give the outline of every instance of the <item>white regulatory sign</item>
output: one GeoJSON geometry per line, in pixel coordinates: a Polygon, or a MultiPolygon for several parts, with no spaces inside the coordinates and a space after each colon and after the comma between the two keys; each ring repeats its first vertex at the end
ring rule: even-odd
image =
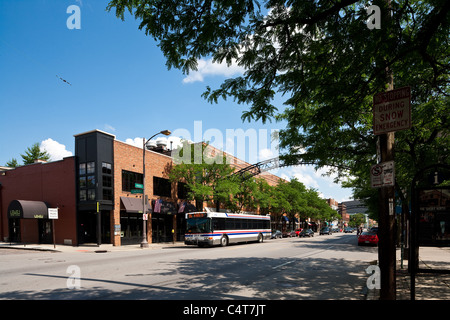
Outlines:
{"type": "Polygon", "coordinates": [[[48,208],[48,219],[58,219],[58,208],[48,208]]]}
{"type": "Polygon", "coordinates": [[[394,168],[394,161],[388,161],[372,166],[370,174],[371,176],[371,187],[376,188],[394,186],[395,181],[394,168]]]}

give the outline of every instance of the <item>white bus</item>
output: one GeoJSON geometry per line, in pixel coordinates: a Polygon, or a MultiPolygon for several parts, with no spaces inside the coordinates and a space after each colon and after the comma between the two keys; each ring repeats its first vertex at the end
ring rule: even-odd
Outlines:
{"type": "Polygon", "coordinates": [[[260,242],[271,237],[270,220],[270,216],[231,213],[213,212],[192,212],[186,214],[186,223],[185,244],[189,245],[208,246],[216,245],[225,246],[231,243],[257,241],[260,242]]]}

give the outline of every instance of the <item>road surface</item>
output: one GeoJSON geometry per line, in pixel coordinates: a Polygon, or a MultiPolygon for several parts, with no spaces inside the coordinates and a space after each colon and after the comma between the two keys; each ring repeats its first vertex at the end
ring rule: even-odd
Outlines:
{"type": "Polygon", "coordinates": [[[316,236],[312,238],[292,238],[268,240],[263,243],[242,244],[225,247],[201,248],[180,245],[154,250],[147,249],[98,253],[88,252],[43,252],[0,249],[0,299],[53,300],[181,300],[240,300],[253,299],[276,300],[363,300],[362,291],[369,276],[364,271],[377,257],[377,247],[358,247],[355,234],[339,234],[316,236]]]}

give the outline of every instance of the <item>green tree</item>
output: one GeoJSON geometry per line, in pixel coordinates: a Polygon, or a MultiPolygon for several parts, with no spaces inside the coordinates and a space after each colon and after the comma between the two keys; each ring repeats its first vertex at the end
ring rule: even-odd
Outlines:
{"type": "Polygon", "coordinates": [[[385,91],[390,83],[395,87],[410,86],[412,94],[412,129],[396,133],[396,192],[406,201],[410,196],[407,191],[413,174],[430,163],[449,163],[449,62],[450,0],[403,0],[395,1],[379,0],[369,1],[343,0],[339,1],[313,0],[289,2],[277,0],[268,1],[242,0],[238,1],[110,0],[107,10],[115,8],[117,16],[124,19],[126,10],[141,22],[139,27],[158,42],[170,68],[175,67],[186,73],[197,68],[197,59],[210,58],[216,62],[236,63],[245,69],[244,75],[225,80],[216,90],[207,86],[204,96],[210,102],[231,98],[250,107],[242,115],[242,120],[266,122],[273,119],[286,122],[286,128],[280,131],[280,146],[284,151],[280,158],[286,163],[313,162],[319,167],[329,166],[329,173],[336,173],[339,180],[344,180],[355,192],[369,195],[368,201],[374,203],[373,192],[367,191],[367,181],[360,178],[376,161],[376,138],[372,133],[372,98],[374,94],[385,91]],[[365,8],[373,4],[381,8],[381,29],[369,29],[366,25],[369,14],[365,8]],[[282,96],[284,101],[283,109],[273,103],[276,96],[282,96]]]}
{"type": "Polygon", "coordinates": [[[271,212],[272,204],[272,200],[274,192],[275,187],[272,186],[267,183],[267,181],[261,178],[257,178],[256,181],[257,185],[253,195],[254,196],[255,206],[259,207],[261,215],[262,214],[268,214],[271,212]]]}
{"type": "Polygon", "coordinates": [[[351,227],[358,227],[365,223],[365,215],[360,213],[356,214],[354,214],[350,216],[349,225],[351,227]]]}
{"type": "Polygon", "coordinates": [[[18,162],[16,158],[12,158],[11,160],[6,163],[6,166],[9,167],[14,168],[18,166],[19,166],[18,162]]]}
{"type": "Polygon", "coordinates": [[[35,162],[35,160],[42,160],[46,161],[50,160],[50,156],[45,150],[41,151],[39,143],[35,143],[30,147],[28,147],[24,154],[21,154],[22,160],[23,158],[23,163],[24,165],[31,164],[35,162]]]}
{"type": "Polygon", "coordinates": [[[208,151],[208,143],[190,144],[185,142],[179,153],[179,157],[174,158],[176,163],[169,173],[169,179],[173,182],[185,181],[188,191],[188,199],[197,201],[199,207],[204,201],[223,202],[228,202],[231,195],[237,193],[238,189],[238,185],[235,180],[225,178],[229,177],[234,170],[227,162],[222,152],[215,156],[211,156],[208,151]]]}
{"type": "MultiPolygon", "coordinates": [[[[40,147],[39,143],[35,143],[30,147],[28,147],[25,151],[25,153],[21,155],[23,161],[23,165],[33,164],[36,160],[42,160],[46,161],[50,160],[51,157],[46,150],[42,151],[40,147]]],[[[11,167],[16,167],[20,166],[16,158],[12,158],[9,162],[6,163],[6,166],[11,167]]]]}
{"type": "Polygon", "coordinates": [[[244,177],[244,179],[238,176],[229,177],[236,183],[237,188],[237,192],[227,199],[229,200],[224,204],[231,210],[235,212],[241,212],[245,210],[256,211],[257,207],[257,201],[255,197],[255,193],[257,192],[258,185],[255,178],[251,177],[244,177]]]}

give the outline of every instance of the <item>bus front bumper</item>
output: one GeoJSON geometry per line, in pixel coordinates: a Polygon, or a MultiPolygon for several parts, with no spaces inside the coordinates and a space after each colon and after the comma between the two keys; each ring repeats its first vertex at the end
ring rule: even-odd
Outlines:
{"type": "Polygon", "coordinates": [[[215,244],[214,243],[213,237],[207,236],[186,236],[185,239],[185,244],[188,245],[207,245],[211,246],[215,244]]]}

